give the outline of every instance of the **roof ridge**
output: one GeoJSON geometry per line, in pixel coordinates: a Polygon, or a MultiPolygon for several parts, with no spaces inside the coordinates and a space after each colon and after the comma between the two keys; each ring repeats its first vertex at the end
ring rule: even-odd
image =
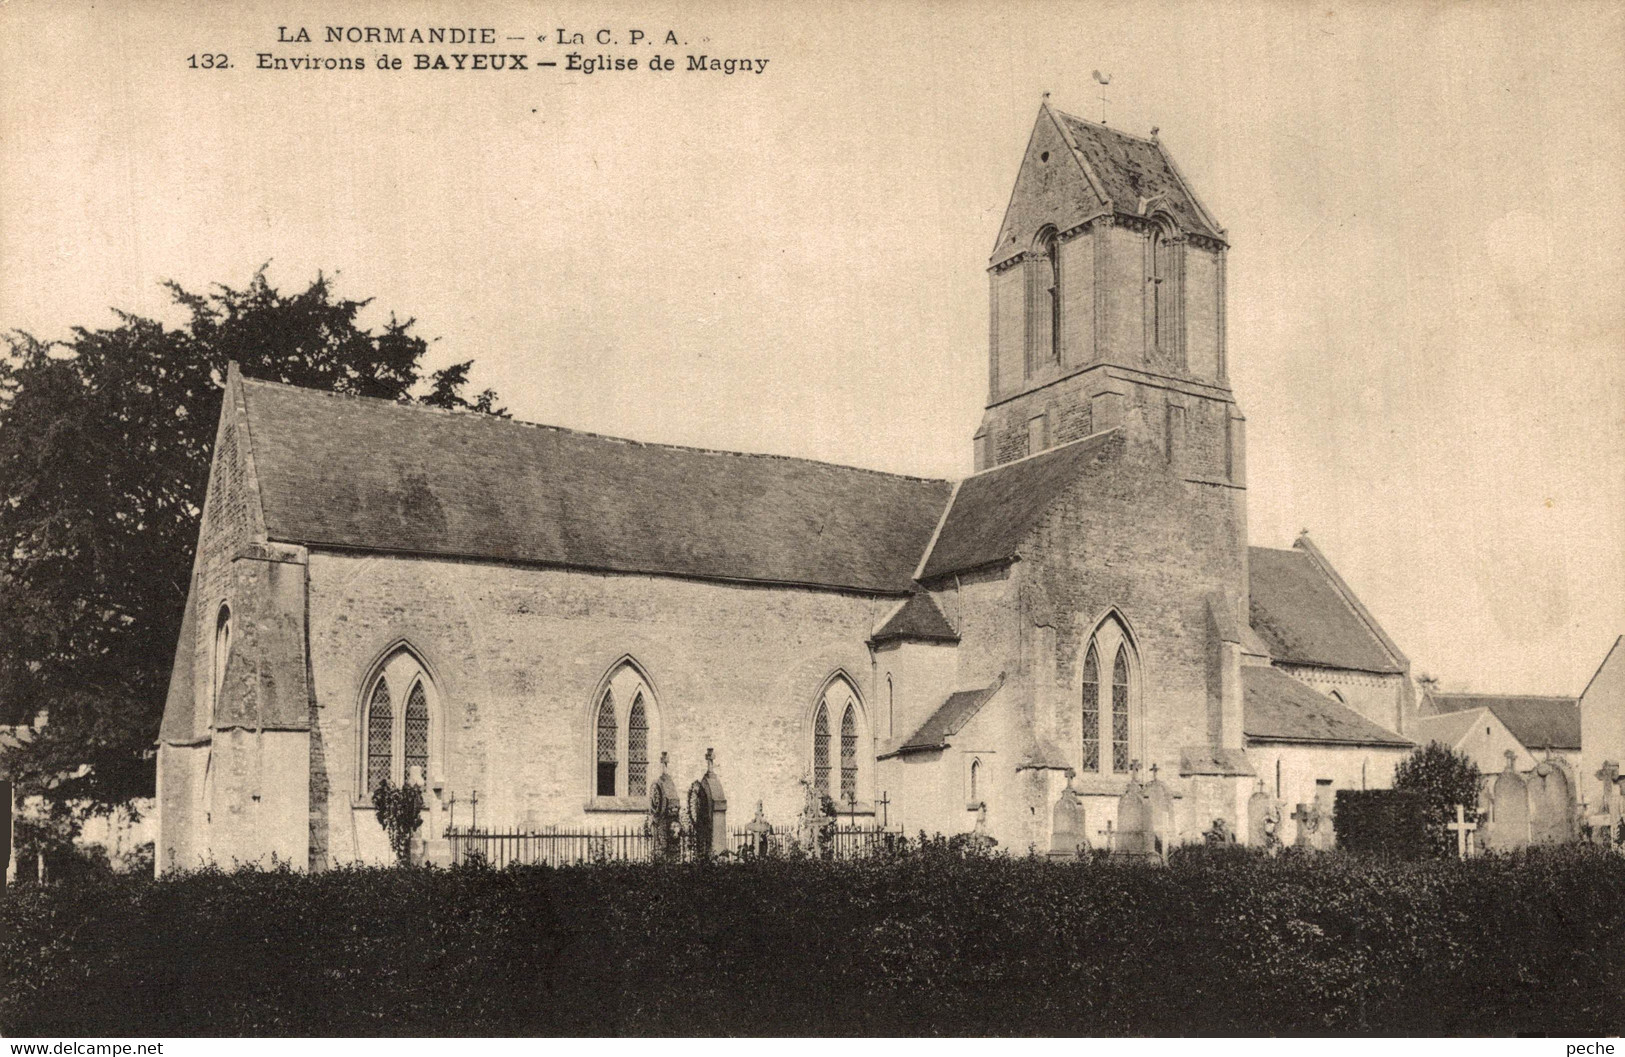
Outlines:
{"type": "Polygon", "coordinates": [[[516,426],[642,447],[711,455],[792,462],[851,471],[899,480],[938,484],[954,484],[956,479],[903,474],[866,467],[796,456],[762,452],[747,452],[643,440],[514,418],[502,418],[469,410],[440,408],[413,402],[403,402],[377,397],[319,389],[244,375],[241,379],[244,385],[265,386],[316,396],[375,404],[384,407],[470,420],[482,420],[502,426],[516,426]]]}
{"type": "Polygon", "coordinates": [[[1513,698],[1556,701],[1577,703],[1578,698],[1570,695],[1539,694],[1529,693],[1476,691],[1458,691],[1450,692],[1430,691],[1429,696],[1433,698],[1448,697],[1464,697],[1509,699],[1513,698]]]}
{"type": "Polygon", "coordinates": [[[1143,136],[1117,128],[1103,122],[1098,122],[1056,109],[1055,113],[1061,116],[1085,125],[1152,145],[1158,145],[1159,141],[1147,136],[1143,136]]]}

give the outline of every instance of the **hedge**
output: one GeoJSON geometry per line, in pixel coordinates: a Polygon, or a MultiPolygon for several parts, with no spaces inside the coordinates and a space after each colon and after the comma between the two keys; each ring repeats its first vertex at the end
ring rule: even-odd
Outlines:
{"type": "Polygon", "coordinates": [[[7,1036],[392,1035],[876,1035],[1509,1034],[1616,1035],[1625,1029],[1625,858],[1575,848],[1503,858],[1403,862],[1289,853],[1271,860],[1238,848],[1176,850],[1169,865],[918,855],[864,863],[762,861],[736,864],[607,865],[560,869],[344,869],[310,876],[286,872],[203,873],[158,881],[113,877],[80,884],[12,889],[0,902],[0,1028],[7,1036]]]}
{"type": "Polygon", "coordinates": [[[1337,792],[1334,806],[1333,823],[1338,848],[1348,852],[1394,856],[1403,859],[1417,859],[1434,853],[1435,847],[1430,835],[1427,798],[1419,792],[1386,789],[1373,790],[1341,790],[1337,792]]]}

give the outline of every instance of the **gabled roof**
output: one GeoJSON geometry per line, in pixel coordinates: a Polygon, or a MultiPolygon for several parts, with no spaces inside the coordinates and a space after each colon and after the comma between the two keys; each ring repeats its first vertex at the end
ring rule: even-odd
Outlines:
{"type": "Polygon", "coordinates": [[[1277,662],[1359,670],[1377,673],[1402,673],[1407,662],[1384,642],[1385,637],[1346,588],[1316,556],[1297,546],[1289,550],[1249,547],[1251,624],[1277,662]]]}
{"type": "Polygon", "coordinates": [[[1419,717],[1412,722],[1411,731],[1420,745],[1434,740],[1452,749],[1487,716],[1492,715],[1487,709],[1468,709],[1464,711],[1419,717]]]}
{"type": "Polygon", "coordinates": [[[1102,189],[1114,212],[1144,216],[1160,211],[1170,214],[1182,230],[1222,240],[1224,235],[1181,177],[1161,141],[1133,135],[1108,126],[1057,111],[1052,111],[1095,183],[1102,189]]]}
{"type": "Polygon", "coordinates": [[[1357,745],[1404,748],[1412,746],[1411,741],[1367,719],[1351,709],[1275,668],[1249,664],[1242,668],[1244,696],[1243,729],[1247,738],[1257,741],[1357,745]]]}
{"type": "Polygon", "coordinates": [[[895,609],[871,638],[871,644],[878,645],[895,641],[957,643],[960,639],[928,591],[918,590],[895,609]]]}
{"type": "Polygon", "coordinates": [[[244,379],[243,387],[269,539],[315,546],[552,564],[586,569],[790,584],[899,595],[912,590],[912,575],[952,491],[950,482],[901,476],[801,459],[668,446],[244,379]]]}
{"type": "Polygon", "coordinates": [[[1608,666],[1610,660],[1625,641],[1625,635],[1619,635],[1615,640],[1583,690],[1581,691],[1580,698],[1584,699],[1597,679],[1608,666]]]}
{"type": "Polygon", "coordinates": [[[997,693],[1004,683],[1002,674],[991,686],[982,689],[953,692],[921,725],[907,740],[889,755],[904,755],[916,752],[939,751],[948,747],[948,739],[959,732],[997,693]]]}
{"type": "Polygon", "coordinates": [[[1018,546],[1066,489],[1077,482],[1087,466],[1121,441],[1120,431],[1106,431],[973,475],[960,483],[927,558],[922,564],[919,577],[922,581],[1016,558],[1018,546]]]}
{"type": "Polygon", "coordinates": [[[1581,729],[1578,699],[1569,697],[1549,697],[1529,695],[1449,694],[1429,693],[1428,704],[1440,714],[1487,708],[1525,748],[1532,751],[1549,748],[1560,751],[1578,751],[1581,747],[1581,729]]]}

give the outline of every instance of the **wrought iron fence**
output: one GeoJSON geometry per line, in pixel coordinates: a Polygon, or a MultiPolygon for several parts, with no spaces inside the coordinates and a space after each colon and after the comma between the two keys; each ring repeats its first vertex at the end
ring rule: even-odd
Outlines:
{"type": "MultiPolygon", "coordinates": [[[[542,830],[501,833],[477,829],[450,829],[445,833],[451,847],[451,862],[455,865],[469,865],[479,862],[498,868],[514,865],[569,865],[581,863],[649,861],[656,857],[657,837],[645,827],[595,830],[550,827],[542,830]]],[[[685,859],[692,858],[692,841],[680,836],[668,854],[685,859]]]]}
{"type": "Polygon", "coordinates": [[[823,827],[817,834],[800,836],[792,832],[761,832],[749,830],[735,830],[730,835],[730,847],[735,856],[776,857],[804,856],[840,860],[856,860],[896,850],[905,838],[901,829],[852,826],[823,827]]]}

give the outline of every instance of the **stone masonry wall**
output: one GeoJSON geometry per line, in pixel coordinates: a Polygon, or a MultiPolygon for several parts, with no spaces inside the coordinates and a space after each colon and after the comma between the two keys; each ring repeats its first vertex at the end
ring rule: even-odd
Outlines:
{"type": "MultiPolygon", "coordinates": [[[[394,643],[406,639],[424,658],[443,704],[444,758],[429,775],[459,800],[459,822],[468,823],[470,796],[479,791],[481,826],[509,827],[532,817],[540,823],[599,827],[642,824],[641,814],[589,812],[592,766],[591,714],[599,682],[622,656],[632,655],[650,676],[663,744],[650,745],[652,781],[662,749],[670,753],[670,773],[683,791],[704,772],[704,750],[712,746],[729,803],[729,828],[743,828],[759,799],[776,825],[790,824],[802,807],[801,779],[811,768],[811,725],[816,693],[837,668],[848,673],[864,698],[870,738],[859,746],[873,761],[884,691],[877,691],[866,638],[896,600],[823,592],[427,559],[355,556],[315,552],[310,561],[310,636],[317,724],[331,805],[324,842],[329,863],[381,855],[381,835],[368,809],[358,807],[360,696],[373,664],[394,643]]],[[[873,789],[860,789],[860,800],[873,800],[873,789]]]]}

